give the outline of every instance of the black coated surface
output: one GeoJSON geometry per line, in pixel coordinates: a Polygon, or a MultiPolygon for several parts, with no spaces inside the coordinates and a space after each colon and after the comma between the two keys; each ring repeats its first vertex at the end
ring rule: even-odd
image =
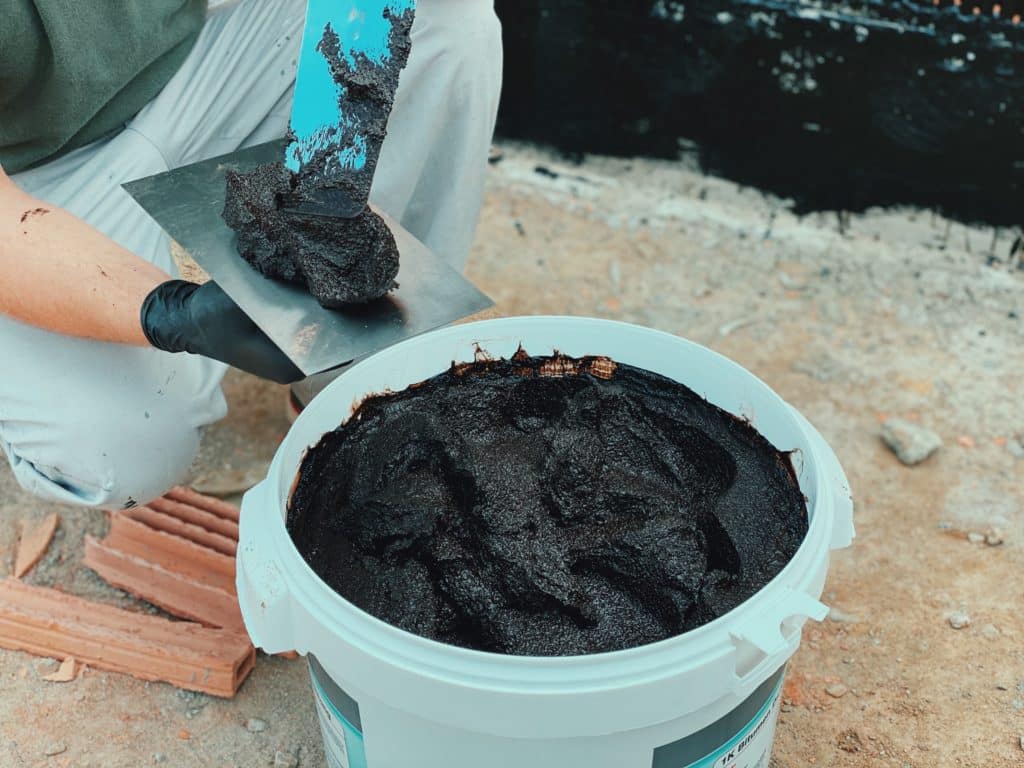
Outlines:
{"type": "Polygon", "coordinates": [[[1000,224],[1021,224],[1024,195],[1024,27],[1015,17],[1024,5],[1020,0],[984,5],[943,3],[867,0],[858,3],[728,0],[496,0],[504,28],[506,67],[499,131],[506,136],[551,144],[565,151],[674,157],[681,151],[696,151],[705,169],[794,199],[798,210],[851,209],[898,203],[933,206],[957,216],[1000,224]]]}

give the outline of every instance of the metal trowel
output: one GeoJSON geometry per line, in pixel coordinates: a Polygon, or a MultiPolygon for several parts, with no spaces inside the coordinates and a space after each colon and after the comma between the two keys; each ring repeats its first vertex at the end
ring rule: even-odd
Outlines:
{"type": "Polygon", "coordinates": [[[335,84],[323,47],[327,25],[337,41],[337,54],[355,65],[358,56],[382,63],[390,56],[388,15],[414,11],[415,0],[308,0],[289,134],[288,138],[249,148],[125,184],[124,188],[162,226],[307,376],[325,371],[415,335],[485,309],[493,302],[384,212],[375,208],[392,230],[400,253],[399,288],[376,302],[339,310],[324,309],[303,287],[266,278],[238,256],[235,233],[222,221],[226,170],[247,171],[266,162],[283,161],[293,172],[315,159],[323,182],[294,204],[295,210],[324,216],[351,217],[363,211],[380,147],[370,131],[361,131],[369,116],[346,109],[347,92],[335,84]]]}

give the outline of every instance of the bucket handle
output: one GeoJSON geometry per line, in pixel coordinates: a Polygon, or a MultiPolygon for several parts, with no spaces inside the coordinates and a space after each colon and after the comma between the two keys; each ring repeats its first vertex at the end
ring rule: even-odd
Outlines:
{"type": "Polygon", "coordinates": [[[835,550],[850,546],[855,536],[855,529],[853,519],[854,506],[849,481],[834,451],[816,428],[795,408],[790,406],[791,411],[810,439],[817,458],[821,459],[821,468],[828,482],[831,495],[832,534],[829,548],[835,550]]]}
{"type": "Polygon", "coordinates": [[[829,614],[828,607],[805,592],[786,587],[772,605],[747,622],[745,628],[730,633],[736,652],[737,665],[735,670],[734,689],[738,692],[748,689],[751,682],[765,679],[780,668],[796,651],[800,643],[802,626],[807,618],[821,621],[829,614]]]}
{"type": "Polygon", "coordinates": [[[263,516],[258,511],[271,502],[268,481],[264,480],[252,488],[244,495],[241,507],[239,541],[236,559],[236,590],[243,620],[253,645],[271,654],[291,651],[295,648],[292,636],[291,597],[287,583],[270,554],[274,551],[275,542],[270,526],[261,525],[263,516]]]}

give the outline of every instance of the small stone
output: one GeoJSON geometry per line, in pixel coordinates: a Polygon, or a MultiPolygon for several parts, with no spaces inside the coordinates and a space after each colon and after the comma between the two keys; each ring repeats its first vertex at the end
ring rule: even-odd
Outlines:
{"type": "Polygon", "coordinates": [[[806,288],[806,284],[793,277],[786,272],[781,270],[776,274],[780,283],[785,289],[801,291],[806,288]]]}
{"type": "Polygon", "coordinates": [[[970,543],[974,544],[978,544],[984,542],[986,538],[984,534],[977,532],[972,532],[967,533],[967,538],[970,543]]]}
{"type": "Polygon", "coordinates": [[[813,358],[794,362],[791,367],[794,372],[803,374],[822,382],[826,382],[834,377],[840,372],[840,368],[834,360],[826,355],[820,355],[813,358]]]}
{"type": "Polygon", "coordinates": [[[739,329],[757,322],[758,317],[754,316],[737,318],[721,325],[718,330],[721,337],[725,337],[739,329]]]}
{"type": "Polygon", "coordinates": [[[834,698],[842,698],[848,692],[848,688],[844,685],[840,683],[834,683],[825,688],[825,692],[830,696],[834,698]]]}
{"type": "Polygon", "coordinates": [[[1007,441],[1007,448],[1011,454],[1013,456],[1018,459],[1024,459],[1024,437],[1016,437],[1018,438],[1011,439],[1007,441]]]}
{"type": "Polygon", "coordinates": [[[995,689],[1001,691],[1008,691],[1010,687],[1004,684],[996,684],[995,689]]]}
{"type": "Polygon", "coordinates": [[[297,768],[299,761],[295,754],[289,751],[278,750],[275,752],[273,764],[274,768],[297,768]]]}
{"type": "Polygon", "coordinates": [[[1023,734],[1019,736],[1018,743],[1022,751],[1023,749],[1024,751],[1024,734],[1023,734]]]}
{"type": "Polygon", "coordinates": [[[246,728],[249,732],[258,733],[265,731],[267,728],[267,722],[258,718],[250,718],[246,723],[246,728]]]}
{"type": "Polygon", "coordinates": [[[998,546],[1004,543],[1004,536],[1001,530],[993,527],[987,531],[984,537],[985,543],[989,546],[998,546]]]}
{"type": "Polygon", "coordinates": [[[886,445],[892,450],[903,464],[910,466],[918,464],[930,456],[942,446],[942,439],[933,431],[899,418],[891,418],[882,425],[881,436],[886,445]]]}
{"type": "Polygon", "coordinates": [[[621,286],[621,268],[618,261],[612,260],[609,265],[609,279],[614,288],[617,289],[621,286]]]}
{"type": "Polygon", "coordinates": [[[60,742],[56,742],[49,745],[44,749],[43,754],[49,757],[58,755],[64,753],[67,749],[66,743],[60,742]]]}
{"type": "Polygon", "coordinates": [[[828,616],[829,620],[839,623],[843,623],[854,624],[859,623],[860,620],[858,616],[854,614],[845,612],[837,608],[834,607],[830,609],[828,616]]]}
{"type": "Polygon", "coordinates": [[[153,762],[158,764],[163,763],[167,761],[167,755],[158,752],[153,754],[153,762]]]}
{"type": "Polygon", "coordinates": [[[988,639],[994,639],[1000,636],[1001,632],[994,624],[987,624],[981,627],[981,634],[988,639]]]}
{"type": "Polygon", "coordinates": [[[948,624],[954,629],[959,630],[970,626],[971,622],[970,618],[965,612],[954,612],[948,618],[948,624]]]}

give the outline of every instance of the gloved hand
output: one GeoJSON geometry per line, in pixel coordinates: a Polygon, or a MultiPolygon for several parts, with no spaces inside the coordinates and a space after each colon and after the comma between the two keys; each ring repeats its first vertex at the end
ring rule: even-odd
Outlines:
{"type": "Polygon", "coordinates": [[[200,285],[182,280],[171,280],[157,286],[145,299],[141,308],[141,323],[145,336],[154,347],[169,352],[187,352],[215,359],[258,376],[281,383],[289,383],[302,379],[303,374],[214,281],[200,285]]]}

